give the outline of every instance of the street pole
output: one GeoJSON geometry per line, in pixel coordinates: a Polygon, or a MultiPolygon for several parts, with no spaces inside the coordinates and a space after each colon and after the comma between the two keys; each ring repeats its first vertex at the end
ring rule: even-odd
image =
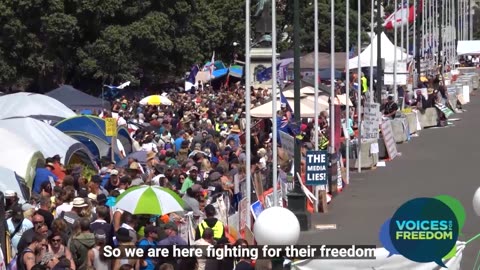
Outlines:
{"type": "MultiPolygon", "coordinates": [[[[314,132],[315,150],[319,151],[319,135],[318,114],[319,116],[318,107],[318,99],[319,77],[319,67],[318,63],[319,59],[318,49],[318,0],[315,0],[314,3],[314,95],[315,99],[314,108],[314,132]]],[[[314,185],[315,198],[319,198],[319,187],[314,185]]],[[[314,208],[316,212],[320,212],[319,211],[318,203],[316,203],[314,208]]]]}
{"type": "MultiPolygon", "coordinates": [[[[373,73],[373,65],[374,61],[373,57],[374,51],[372,41],[373,43],[374,31],[374,9],[375,11],[374,4],[374,0],[371,0],[371,14],[370,29],[371,27],[370,36],[371,43],[370,50],[370,62],[369,91],[369,99],[370,103],[373,103],[374,99],[374,92],[373,73]]],[[[347,98],[347,102],[348,104],[348,100],[347,98]]]]}
{"type": "MultiPolygon", "coordinates": [[[[395,102],[397,102],[398,97],[397,86],[397,60],[397,53],[398,49],[397,36],[398,33],[397,28],[397,11],[395,16],[394,33],[394,44],[395,48],[394,53],[393,74],[393,93],[395,102]]],[[[398,0],[395,0],[395,4],[394,4],[396,9],[394,10],[398,11],[398,0]]],[[[403,13],[401,16],[403,17],[403,13]]]]}
{"type": "MultiPolygon", "coordinates": [[[[350,1],[346,1],[346,16],[345,21],[346,29],[346,46],[345,44],[346,52],[346,101],[347,99],[346,106],[346,124],[349,128],[350,112],[350,67],[349,63],[350,59],[350,5],[350,1]]],[[[345,134],[346,144],[346,183],[349,184],[350,174],[350,134],[345,134]]]]}
{"type": "Polygon", "coordinates": [[[443,7],[442,2],[444,1],[439,1],[438,5],[437,6],[437,10],[439,13],[439,20],[440,20],[438,24],[438,47],[439,45],[438,54],[438,65],[440,65],[440,73],[442,77],[442,79],[444,74],[443,69],[444,69],[443,64],[443,34],[442,36],[443,28],[443,13],[442,9],[443,7]]]}
{"type": "Polygon", "coordinates": [[[416,0],[415,21],[415,46],[414,45],[415,51],[415,64],[416,74],[415,72],[416,77],[415,77],[417,84],[414,84],[413,88],[415,89],[417,86],[419,81],[419,76],[421,73],[421,62],[420,57],[422,52],[420,52],[424,49],[423,34],[424,36],[423,27],[423,17],[424,15],[422,11],[422,25],[418,25],[420,24],[420,20],[417,20],[417,16],[418,16],[421,9],[423,12],[423,1],[425,0],[416,0]]]}
{"type": "Polygon", "coordinates": [[[272,142],[273,150],[272,164],[273,198],[273,206],[278,206],[278,180],[277,149],[277,92],[277,50],[276,15],[276,0],[271,1],[272,5],[272,64],[272,116],[273,128],[272,132],[273,144],[272,142]]]}
{"type": "Polygon", "coordinates": [[[336,97],[335,92],[335,78],[334,76],[335,72],[334,68],[335,68],[334,64],[335,58],[335,13],[334,0],[331,0],[330,6],[331,8],[330,12],[331,16],[330,21],[331,19],[330,27],[331,25],[330,40],[331,38],[330,47],[330,55],[331,53],[330,66],[331,70],[330,79],[331,79],[330,86],[331,93],[330,98],[330,113],[329,113],[331,121],[330,122],[330,144],[331,154],[335,154],[335,101],[336,97]]]}
{"type": "MultiPolygon", "coordinates": [[[[301,183],[296,181],[303,181],[297,177],[301,174],[301,146],[295,137],[294,154],[294,189],[288,195],[288,207],[296,216],[300,224],[301,231],[307,231],[310,227],[310,216],[306,211],[306,196],[301,188],[301,183]]],[[[294,49],[294,119],[295,123],[299,124],[301,119],[300,88],[300,43],[300,15],[299,0],[293,0],[294,12],[293,21],[294,35],[293,41],[294,49]]]]}
{"type": "MultiPolygon", "coordinates": [[[[358,163],[358,172],[361,172],[362,165],[361,164],[361,151],[362,141],[361,137],[362,129],[362,110],[361,106],[362,92],[362,87],[361,80],[362,76],[361,65],[361,59],[360,54],[362,45],[361,42],[361,1],[358,1],[358,10],[357,19],[358,17],[357,26],[357,43],[359,55],[358,60],[357,80],[358,85],[357,92],[357,111],[358,133],[358,153],[357,157],[358,163]]],[[[379,35],[376,39],[382,39],[379,35]]]]}
{"type": "Polygon", "coordinates": [[[377,79],[377,87],[376,91],[377,97],[377,102],[381,104],[381,97],[383,86],[383,68],[381,46],[381,37],[380,39],[383,29],[383,25],[382,27],[383,22],[381,17],[382,1],[378,0],[377,1],[377,11],[376,15],[377,27],[377,33],[376,31],[377,39],[377,75],[376,73],[377,79]]]}
{"type": "MultiPolygon", "coordinates": [[[[252,155],[251,150],[251,116],[250,112],[251,104],[251,83],[250,64],[251,60],[250,53],[250,42],[251,44],[250,35],[250,0],[245,0],[245,66],[245,78],[246,100],[246,158],[246,181],[247,205],[250,206],[251,204],[251,185],[252,181],[251,168],[251,159],[252,155]]],[[[246,223],[249,229],[251,227],[251,215],[247,214],[246,217],[246,223]]],[[[277,138],[272,138],[273,140],[277,140],[277,138]]]]}

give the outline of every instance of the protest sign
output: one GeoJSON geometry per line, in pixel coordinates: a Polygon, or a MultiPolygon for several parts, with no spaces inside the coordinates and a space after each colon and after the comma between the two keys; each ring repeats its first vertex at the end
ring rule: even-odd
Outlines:
{"type": "Polygon", "coordinates": [[[307,151],[306,164],[306,185],[327,185],[328,163],[328,152],[324,150],[320,151],[307,151]]]}
{"type": "Polygon", "coordinates": [[[393,134],[392,126],[391,125],[391,121],[384,121],[381,125],[382,134],[389,158],[393,160],[397,155],[397,151],[396,144],[393,134]]]}
{"type": "Polygon", "coordinates": [[[294,150],[295,142],[294,137],[284,132],[280,131],[279,132],[281,142],[281,146],[292,158],[294,155],[294,150]]]}
{"type": "Polygon", "coordinates": [[[380,104],[376,103],[366,103],[365,106],[364,111],[364,115],[362,135],[362,139],[369,140],[378,140],[379,136],[380,116],[380,104]]]}

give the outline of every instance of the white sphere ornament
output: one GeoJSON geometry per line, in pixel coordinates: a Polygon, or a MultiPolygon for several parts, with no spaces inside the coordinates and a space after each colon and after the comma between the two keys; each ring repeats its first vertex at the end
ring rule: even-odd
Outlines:
{"type": "Polygon", "coordinates": [[[479,217],[480,215],[480,186],[476,191],[473,197],[473,207],[475,212],[479,217]]]}
{"type": "Polygon", "coordinates": [[[254,234],[256,241],[259,245],[296,245],[300,235],[300,225],[298,219],[289,209],[275,206],[268,208],[261,212],[254,224],[254,234]]]}

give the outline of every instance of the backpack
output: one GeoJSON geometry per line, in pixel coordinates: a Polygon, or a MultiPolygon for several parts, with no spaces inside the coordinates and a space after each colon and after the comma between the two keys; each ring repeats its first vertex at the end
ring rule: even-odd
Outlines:
{"type": "Polygon", "coordinates": [[[10,262],[7,266],[7,270],[22,270],[26,269],[25,263],[23,261],[23,256],[27,253],[29,252],[33,253],[33,251],[31,249],[27,248],[21,252],[19,257],[19,254],[15,255],[15,256],[10,262]],[[20,260],[22,261],[19,261],[20,260]]]}

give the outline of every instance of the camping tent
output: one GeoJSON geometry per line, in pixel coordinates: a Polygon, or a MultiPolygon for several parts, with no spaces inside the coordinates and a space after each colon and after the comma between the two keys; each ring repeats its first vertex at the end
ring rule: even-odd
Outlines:
{"type": "Polygon", "coordinates": [[[68,136],[57,129],[41,121],[30,118],[12,118],[14,119],[0,120],[0,126],[5,129],[13,133],[17,136],[31,143],[36,149],[42,153],[44,157],[51,157],[57,154],[61,156],[63,164],[68,165],[72,161],[80,161],[84,164],[91,166],[90,167],[95,168],[94,157],[84,145],[68,136]]]}
{"type": "Polygon", "coordinates": [[[2,167],[0,167],[0,190],[2,191],[11,190],[15,192],[19,198],[19,203],[23,203],[29,199],[29,191],[24,180],[13,171],[9,169],[2,167]]]}
{"type": "Polygon", "coordinates": [[[2,154],[0,157],[0,166],[11,170],[15,172],[26,181],[28,186],[32,186],[38,161],[43,161],[44,157],[41,152],[36,149],[36,147],[16,134],[0,126],[0,146],[2,154]]]}
{"type": "Polygon", "coordinates": [[[69,109],[75,110],[79,112],[85,109],[96,110],[100,110],[110,107],[110,103],[101,99],[87,94],[81,91],[76,89],[70,85],[63,85],[58,88],[44,94],[55,99],[66,105],[69,109]]]}
{"type": "MultiPolygon", "coordinates": [[[[383,31],[380,37],[381,39],[381,57],[385,59],[385,63],[394,63],[394,58],[395,50],[397,53],[397,62],[401,60],[401,55],[403,50],[404,55],[404,59],[411,59],[414,57],[407,54],[405,50],[399,47],[396,47],[389,39],[383,31]]],[[[373,66],[376,67],[377,63],[377,54],[378,50],[377,41],[377,35],[372,40],[371,44],[366,47],[360,55],[360,63],[361,67],[370,67],[371,55],[371,48],[373,45],[373,66]]],[[[358,56],[350,59],[349,62],[349,68],[354,69],[358,68],[358,56]]]]}
{"type": "Polygon", "coordinates": [[[42,120],[47,120],[57,122],[63,119],[75,116],[76,115],[73,111],[57,100],[45,95],[25,92],[5,95],[0,97],[0,119],[19,117],[30,117],[42,120]]]}
{"type": "MultiPolygon", "coordinates": [[[[105,133],[105,120],[101,118],[93,116],[77,116],[61,121],[54,126],[61,131],[79,141],[85,145],[95,157],[100,158],[104,156],[111,156],[111,147],[112,137],[106,136],[105,133]]],[[[117,139],[114,146],[115,152],[115,160],[119,161],[121,160],[119,153],[123,150],[125,155],[131,153],[132,149],[132,142],[127,129],[124,127],[119,127],[117,130],[117,139]]]]}
{"type": "Polygon", "coordinates": [[[462,41],[458,41],[457,52],[458,55],[476,55],[480,54],[480,40],[460,40],[462,41]]]}

